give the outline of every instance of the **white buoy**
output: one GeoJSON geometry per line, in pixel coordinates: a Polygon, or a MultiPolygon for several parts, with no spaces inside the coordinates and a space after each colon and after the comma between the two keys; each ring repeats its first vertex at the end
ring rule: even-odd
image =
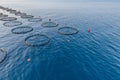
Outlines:
{"type": "Polygon", "coordinates": [[[70,40],[67,40],[67,42],[70,42],[70,40]]]}
{"type": "Polygon", "coordinates": [[[30,62],[31,60],[32,59],[28,58],[27,61],[30,62]]]}

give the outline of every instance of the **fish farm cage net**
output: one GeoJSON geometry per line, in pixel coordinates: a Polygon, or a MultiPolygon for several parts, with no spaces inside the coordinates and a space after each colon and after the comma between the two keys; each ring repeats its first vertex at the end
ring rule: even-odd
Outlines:
{"type": "Polygon", "coordinates": [[[23,34],[33,31],[33,28],[29,26],[22,26],[20,27],[14,28],[10,31],[14,34],[23,34]]]}
{"type": "Polygon", "coordinates": [[[25,13],[18,12],[14,13],[16,16],[23,16],[28,14],[25,13]]]}
{"type": "Polygon", "coordinates": [[[12,27],[22,25],[22,22],[18,21],[9,21],[11,22],[6,22],[2,24],[7,27],[12,27]]]}
{"type": "Polygon", "coordinates": [[[0,13],[0,15],[3,15],[3,13],[0,13]]]}
{"type": "Polygon", "coordinates": [[[14,14],[18,11],[15,10],[11,10],[10,12],[9,10],[9,13],[14,14]]]}
{"type": "Polygon", "coordinates": [[[58,25],[58,24],[50,21],[49,22],[45,22],[41,24],[41,26],[50,28],[53,27],[57,27],[58,25]]]}
{"type": "Polygon", "coordinates": [[[33,18],[35,16],[29,15],[21,15],[21,18],[33,18]]]}
{"type": "Polygon", "coordinates": [[[71,35],[76,34],[80,31],[75,28],[71,27],[63,27],[58,29],[58,33],[59,33],[63,35],[71,35]]]}
{"type": "Polygon", "coordinates": [[[8,8],[2,7],[1,5],[0,9],[5,10],[9,9],[8,8]]]}
{"type": "Polygon", "coordinates": [[[9,8],[6,8],[2,6],[0,6],[0,9],[5,10],[9,10],[9,8]]]}
{"type": "Polygon", "coordinates": [[[6,8],[5,10],[9,12],[10,11],[12,11],[12,9],[6,8]]]}
{"type": "Polygon", "coordinates": [[[0,18],[3,17],[8,17],[8,15],[2,14],[1,13],[0,18]]]}
{"type": "Polygon", "coordinates": [[[47,45],[50,41],[50,39],[47,35],[39,34],[34,34],[36,35],[27,36],[29,37],[25,38],[25,43],[27,46],[36,47],[43,46],[47,45]]]}
{"type": "Polygon", "coordinates": [[[4,60],[5,60],[7,56],[7,52],[3,49],[1,47],[0,52],[0,63],[4,62],[4,60]]]}
{"type": "Polygon", "coordinates": [[[27,20],[30,22],[38,22],[42,21],[42,18],[31,18],[27,20]]]}
{"type": "Polygon", "coordinates": [[[3,17],[5,18],[1,18],[0,20],[5,21],[13,21],[18,19],[14,17],[3,17]]]}
{"type": "Polygon", "coordinates": [[[3,9],[5,7],[1,6],[0,5],[0,9],[3,9]]]}

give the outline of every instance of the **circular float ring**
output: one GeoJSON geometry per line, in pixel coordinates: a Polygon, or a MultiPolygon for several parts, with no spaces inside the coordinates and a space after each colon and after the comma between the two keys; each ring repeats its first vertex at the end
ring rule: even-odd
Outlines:
{"type": "Polygon", "coordinates": [[[18,21],[9,21],[11,22],[6,22],[2,24],[7,27],[12,27],[22,25],[22,22],[18,21]]]}
{"type": "Polygon", "coordinates": [[[41,26],[50,28],[53,27],[57,27],[59,24],[49,21],[50,22],[45,22],[41,24],[41,26]]]}
{"type": "Polygon", "coordinates": [[[12,10],[7,8],[6,11],[8,12],[12,10]]]}
{"type": "Polygon", "coordinates": [[[0,13],[0,15],[3,15],[3,13],[0,13]]]}
{"type": "Polygon", "coordinates": [[[25,38],[25,43],[27,46],[36,47],[43,46],[47,45],[50,41],[50,38],[48,36],[41,34],[34,34],[36,35],[27,36],[29,37],[25,38]],[[40,43],[35,43],[35,42],[39,42],[40,43]],[[35,40],[36,38],[37,40],[35,40]],[[38,40],[38,39],[39,39],[40,40],[38,40]]]}
{"type": "Polygon", "coordinates": [[[35,16],[29,15],[21,15],[21,18],[33,18],[35,16]]]}
{"type": "Polygon", "coordinates": [[[80,31],[75,28],[71,27],[63,27],[58,29],[58,33],[59,33],[63,35],[71,35],[76,34],[80,31]],[[66,31],[66,29],[67,29],[67,30],[66,31]]]}
{"type": "Polygon", "coordinates": [[[5,21],[13,21],[18,19],[14,17],[3,17],[5,18],[1,18],[0,20],[5,21]]]}
{"type": "Polygon", "coordinates": [[[27,20],[30,22],[38,22],[42,21],[42,18],[31,18],[27,20]]]}
{"type": "Polygon", "coordinates": [[[3,14],[1,15],[0,16],[1,17],[8,17],[8,15],[3,14]]]}
{"type": "Polygon", "coordinates": [[[26,15],[26,13],[16,12],[15,15],[18,16],[22,16],[26,15]]]}
{"type": "Polygon", "coordinates": [[[13,28],[11,31],[12,33],[17,34],[23,34],[33,31],[33,28],[29,26],[20,26],[22,27],[13,28]]]}
{"type": "Polygon", "coordinates": [[[9,11],[10,13],[15,14],[16,12],[16,10],[13,10],[9,11]]]}

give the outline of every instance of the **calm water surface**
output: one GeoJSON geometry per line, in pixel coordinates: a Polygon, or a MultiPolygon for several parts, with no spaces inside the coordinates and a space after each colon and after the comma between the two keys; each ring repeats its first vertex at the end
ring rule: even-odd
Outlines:
{"type": "Polygon", "coordinates": [[[46,28],[42,27],[40,22],[29,22],[25,19],[22,19],[19,17],[2,10],[0,10],[0,12],[4,12],[3,13],[13,17],[17,17],[19,21],[23,22],[23,25],[27,25],[32,27],[35,29],[31,32],[26,34],[19,35],[11,33],[11,29],[15,28],[13,27],[7,27],[3,26],[4,21],[0,21],[0,47],[1,47],[5,48],[8,52],[8,54],[7,58],[4,62],[0,64],[0,80],[120,80],[120,10],[120,6],[117,4],[112,5],[107,7],[104,6],[108,4],[106,4],[100,5],[96,7],[94,6],[84,6],[72,9],[63,8],[55,9],[45,9],[38,6],[34,6],[21,4],[14,4],[8,3],[10,4],[0,4],[6,7],[10,7],[23,12],[34,15],[36,17],[41,16],[43,19],[43,21],[47,21],[50,18],[55,22],[59,23],[59,26],[54,28],[46,28]],[[49,44],[45,46],[35,48],[26,46],[24,42],[24,39],[28,36],[37,33],[44,34],[50,36],[51,40],[49,44]],[[69,36],[61,35],[57,32],[57,28],[64,27],[65,25],[73,27],[78,29],[79,33],[78,34],[69,36]],[[87,30],[90,26],[91,31],[89,34],[87,30]],[[31,58],[31,62],[27,62],[27,58],[31,58]]]}

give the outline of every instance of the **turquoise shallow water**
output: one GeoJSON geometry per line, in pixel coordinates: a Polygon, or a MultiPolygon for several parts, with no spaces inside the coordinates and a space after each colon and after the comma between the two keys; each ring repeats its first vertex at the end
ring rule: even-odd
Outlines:
{"type": "MultiPolygon", "coordinates": [[[[2,47],[6,49],[8,53],[7,59],[2,63],[0,65],[0,80],[120,80],[120,46],[120,15],[119,6],[116,7],[115,5],[110,7],[80,7],[76,9],[42,9],[38,7],[27,7],[21,4],[17,5],[13,5],[9,4],[9,7],[14,7],[14,8],[35,16],[40,16],[43,18],[43,22],[48,20],[50,18],[55,22],[59,23],[59,27],[49,28],[45,28],[40,25],[42,23],[36,22],[29,22],[25,19],[21,19],[21,18],[14,15],[10,14],[5,11],[0,10],[0,12],[4,12],[6,14],[13,17],[17,17],[19,21],[23,22],[23,26],[24,25],[32,26],[34,30],[32,32],[25,34],[20,35],[14,34],[11,33],[11,29],[15,28],[13,27],[7,27],[3,26],[4,21],[0,21],[0,47],[2,47]],[[45,46],[33,48],[34,47],[29,47],[25,45],[24,40],[27,36],[34,34],[38,34],[37,33],[48,35],[51,39],[51,40],[49,44],[45,46]],[[66,36],[64,35],[60,35],[57,31],[57,29],[66,25],[69,26],[79,29],[79,33],[75,35],[66,36]],[[90,26],[91,31],[89,34],[87,30],[90,26]],[[31,62],[27,62],[27,58],[31,58],[31,62]]],[[[1,4],[4,6],[8,6],[8,4],[1,4]]]]}

